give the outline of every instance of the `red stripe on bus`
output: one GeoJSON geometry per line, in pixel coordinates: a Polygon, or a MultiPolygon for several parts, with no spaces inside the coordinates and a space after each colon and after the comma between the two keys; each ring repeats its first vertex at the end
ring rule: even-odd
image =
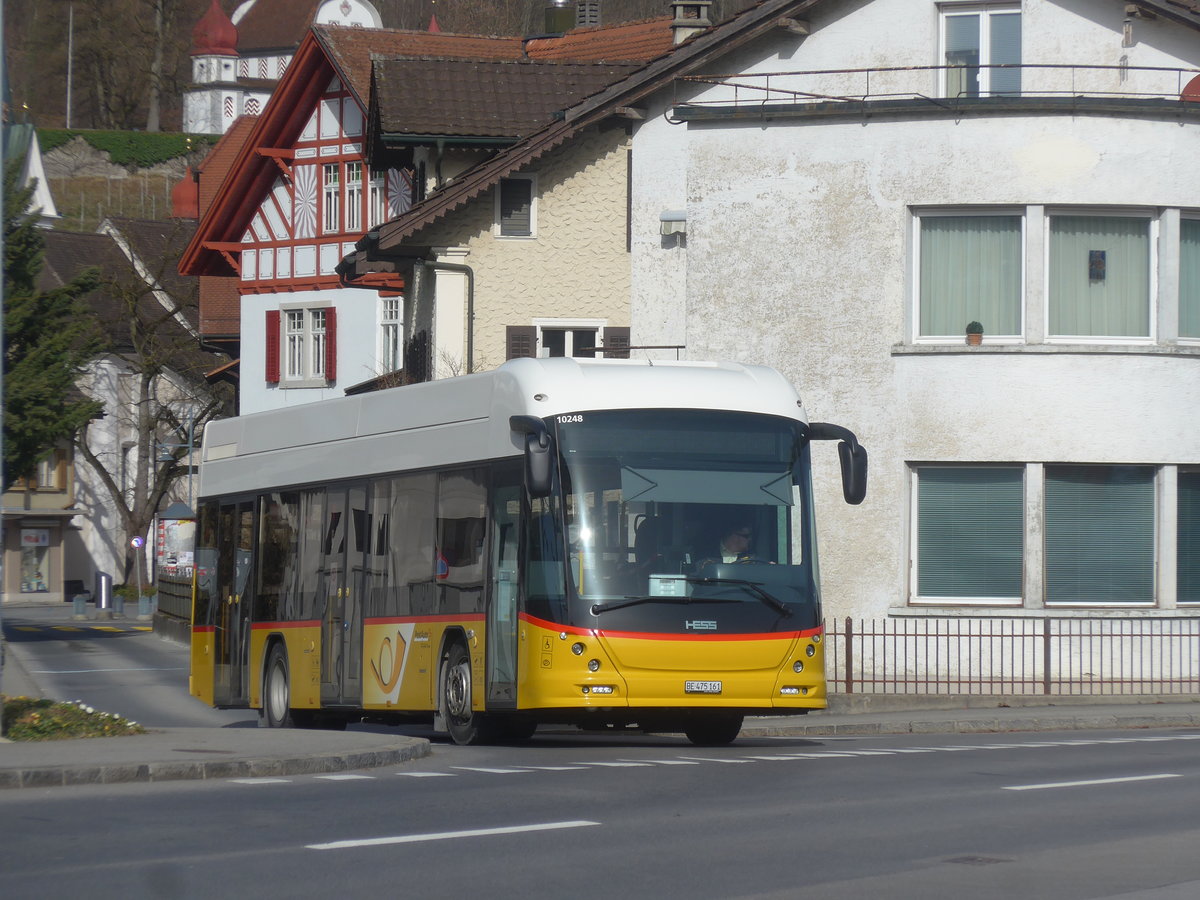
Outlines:
{"type": "Polygon", "coordinates": [[[322,620],[307,620],[305,621],[293,621],[287,622],[283,621],[269,622],[254,622],[250,625],[252,630],[264,630],[294,628],[309,627],[321,627],[322,620]]]}
{"type": "Polygon", "coordinates": [[[486,617],[482,614],[464,614],[460,615],[448,614],[438,614],[440,615],[384,617],[374,617],[364,619],[364,625],[379,625],[411,623],[462,622],[482,622],[486,617]]]}
{"type": "Polygon", "coordinates": [[[211,633],[216,631],[216,626],[210,625],[204,626],[193,626],[192,631],[195,633],[211,633]]]}
{"type": "Polygon", "coordinates": [[[548,621],[523,613],[518,617],[531,625],[550,630],[585,636],[646,640],[700,641],[704,642],[721,641],[742,641],[793,640],[799,637],[810,637],[823,634],[823,626],[798,631],[761,633],[724,634],[719,635],[692,633],[627,632],[571,627],[548,621]]]}

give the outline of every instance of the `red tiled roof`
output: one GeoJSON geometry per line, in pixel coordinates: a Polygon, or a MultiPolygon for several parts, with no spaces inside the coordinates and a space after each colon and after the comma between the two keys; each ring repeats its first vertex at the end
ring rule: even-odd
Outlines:
{"type": "Polygon", "coordinates": [[[221,137],[197,168],[199,191],[199,214],[202,218],[208,210],[259,117],[251,116],[243,116],[235,120],[228,131],[221,137]]]}
{"type": "Polygon", "coordinates": [[[240,331],[240,304],[239,279],[235,276],[200,276],[199,311],[199,331],[202,337],[207,339],[238,335],[240,331]]]}
{"type": "Polygon", "coordinates": [[[670,50],[673,46],[672,17],[666,16],[613,26],[580,28],[566,33],[560,37],[538,38],[526,42],[526,52],[532,58],[541,61],[648,61],[670,50]]]}
{"type": "Polygon", "coordinates": [[[315,16],[320,0],[258,0],[236,24],[238,32],[238,50],[243,55],[253,55],[265,50],[294,49],[299,44],[315,16]]]}

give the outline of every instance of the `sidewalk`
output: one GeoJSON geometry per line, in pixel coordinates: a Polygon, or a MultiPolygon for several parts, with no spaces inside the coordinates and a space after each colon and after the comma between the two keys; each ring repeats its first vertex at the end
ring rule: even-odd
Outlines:
{"type": "MultiPolygon", "coordinates": [[[[140,736],[27,743],[0,741],[0,788],[240,777],[260,777],[333,772],[392,765],[430,755],[430,743],[425,739],[377,732],[227,727],[162,729],[140,736]]],[[[1187,695],[1160,697],[962,697],[834,695],[830,709],[795,718],[747,718],[742,738],[783,736],[804,737],[898,734],[958,734],[1134,728],[1200,727],[1200,698],[1187,695]]],[[[6,695],[42,696],[34,679],[30,677],[17,645],[7,645],[2,688],[6,695]]]]}

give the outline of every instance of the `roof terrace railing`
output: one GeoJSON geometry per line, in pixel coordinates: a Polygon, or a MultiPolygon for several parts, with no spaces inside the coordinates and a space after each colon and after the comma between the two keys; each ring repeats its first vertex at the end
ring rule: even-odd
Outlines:
{"type": "Polygon", "coordinates": [[[676,83],[676,107],[702,107],[791,106],[823,103],[917,100],[953,109],[959,101],[989,98],[1025,99],[1062,97],[1081,98],[1180,100],[1200,102],[1200,69],[1116,65],[1040,64],[999,64],[883,67],[680,76],[676,83]]]}

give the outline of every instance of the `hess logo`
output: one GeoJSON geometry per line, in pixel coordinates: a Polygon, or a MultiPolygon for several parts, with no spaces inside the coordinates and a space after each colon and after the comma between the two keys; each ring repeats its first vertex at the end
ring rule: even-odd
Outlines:
{"type": "Polygon", "coordinates": [[[685,620],[685,629],[697,631],[717,631],[717,622],[714,620],[685,620]]]}

